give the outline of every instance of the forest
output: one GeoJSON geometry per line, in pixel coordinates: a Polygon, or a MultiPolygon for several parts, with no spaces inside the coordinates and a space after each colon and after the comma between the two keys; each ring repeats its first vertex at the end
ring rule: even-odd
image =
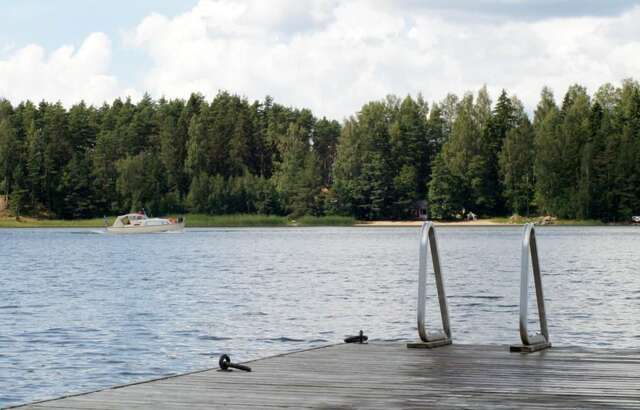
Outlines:
{"type": "Polygon", "coordinates": [[[269,97],[259,102],[221,91],[210,102],[195,92],[187,100],[144,97],[137,103],[122,98],[95,108],[80,102],[66,109],[60,102],[23,102],[14,107],[7,99],[0,99],[0,195],[6,195],[12,214],[65,219],[96,217],[143,209],[154,215],[191,212],[211,214],[252,213],[270,215],[347,215],[363,220],[414,218],[417,201],[426,201],[431,219],[457,219],[470,212],[483,216],[550,215],[570,219],[600,219],[606,221],[623,221],[640,212],[640,84],[629,78],[618,87],[606,83],[591,96],[583,86],[572,85],[558,104],[551,90],[544,87],[534,111],[529,115],[517,97],[502,90],[494,104],[486,88],[459,96],[450,93],[441,101],[429,103],[421,96],[391,97],[365,103],[357,113],[341,121],[316,117],[310,110],[282,106],[269,97]]]}

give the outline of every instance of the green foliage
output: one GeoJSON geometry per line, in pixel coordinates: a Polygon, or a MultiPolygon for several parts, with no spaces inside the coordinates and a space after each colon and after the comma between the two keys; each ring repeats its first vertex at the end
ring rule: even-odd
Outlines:
{"type": "Polygon", "coordinates": [[[291,124],[281,145],[281,160],[277,162],[274,177],[276,188],[282,199],[286,212],[294,217],[298,217],[307,214],[319,214],[317,200],[322,184],[321,168],[316,155],[312,150],[306,137],[306,130],[295,124],[291,124]]]}
{"type": "Polygon", "coordinates": [[[76,219],[89,217],[97,214],[94,201],[93,184],[91,180],[91,164],[88,157],[79,155],[74,155],[69,163],[63,169],[63,174],[60,188],[64,195],[62,200],[63,204],[60,215],[66,218],[72,218],[76,219]]]}
{"type": "Polygon", "coordinates": [[[443,146],[440,160],[443,164],[438,164],[438,176],[445,179],[441,181],[435,181],[430,188],[442,204],[436,204],[434,199],[430,197],[431,206],[436,208],[435,216],[441,214],[449,217],[455,214],[461,214],[467,211],[471,211],[477,214],[490,214],[494,212],[497,205],[496,198],[498,194],[496,189],[495,166],[494,149],[488,135],[492,116],[489,97],[485,89],[481,89],[475,102],[473,95],[468,94],[459,102],[451,130],[451,135],[443,146]],[[453,182],[457,186],[449,186],[453,182]]]}
{"type": "Polygon", "coordinates": [[[28,101],[14,108],[7,100],[0,100],[0,187],[8,196],[15,213],[68,218],[84,218],[144,208],[154,214],[190,210],[209,213],[324,214],[325,198],[320,192],[329,182],[340,126],[336,121],[316,120],[310,111],[288,108],[274,103],[271,98],[251,104],[245,99],[222,91],[209,103],[201,95],[193,94],[187,101],[162,99],[155,101],[146,95],[135,105],[129,100],[118,99],[97,109],[80,102],[67,111],[59,104],[40,103],[37,107],[28,101]],[[290,143],[295,133],[295,145],[290,143]]]}
{"type": "Polygon", "coordinates": [[[287,218],[283,216],[254,214],[237,214],[219,215],[197,214],[188,214],[186,217],[187,226],[192,227],[241,227],[264,226],[286,226],[288,222],[287,218]]]}
{"type": "Polygon", "coordinates": [[[429,105],[422,96],[401,98],[394,96],[364,104],[360,110],[341,124],[328,118],[316,119],[310,110],[284,107],[269,97],[257,102],[221,91],[210,101],[195,93],[186,100],[154,100],[147,94],[137,103],[122,98],[96,108],[80,102],[66,110],[60,103],[21,103],[16,106],[0,98],[0,194],[7,195],[13,214],[55,218],[89,218],[144,208],[152,214],[193,212],[201,214],[267,214],[312,221],[330,214],[369,220],[414,218],[417,205],[427,199],[430,217],[446,219],[462,217],[469,211],[482,215],[527,214],[534,212],[572,219],[626,220],[640,212],[640,84],[626,79],[619,88],[606,83],[591,97],[583,86],[571,86],[558,107],[550,90],[544,88],[531,122],[518,99],[502,90],[494,105],[485,86],[475,95],[449,96],[429,105]]]}
{"type": "MultiPolygon", "coordinates": [[[[212,227],[275,227],[298,226],[353,226],[356,222],[354,217],[332,216],[305,216],[296,220],[291,220],[284,216],[257,214],[235,214],[219,215],[197,214],[180,214],[185,217],[189,228],[212,227]]],[[[57,220],[51,219],[34,219],[25,217],[17,218],[6,218],[0,217],[0,228],[67,228],[72,227],[101,228],[105,226],[104,218],[82,219],[61,219],[57,220]]],[[[115,217],[107,217],[107,225],[113,225],[115,217]]]]}
{"type": "Polygon", "coordinates": [[[559,111],[546,101],[540,102],[550,108],[538,122],[537,136],[536,174],[538,181],[538,198],[542,210],[562,218],[574,218],[583,219],[589,217],[590,200],[591,146],[590,142],[591,126],[590,122],[591,112],[589,97],[583,87],[571,86],[565,96],[562,107],[559,111]]]}
{"type": "Polygon", "coordinates": [[[294,221],[296,224],[304,226],[350,226],[354,225],[356,221],[355,218],[346,216],[337,216],[333,215],[329,216],[320,216],[322,217],[306,215],[294,221]]]}
{"type": "Polygon", "coordinates": [[[280,199],[272,180],[248,174],[240,177],[233,177],[226,179],[220,175],[210,176],[203,173],[193,178],[191,188],[187,197],[187,207],[191,212],[215,214],[238,213],[281,214],[280,199]]]}
{"type": "Polygon", "coordinates": [[[163,186],[161,164],[158,158],[150,153],[142,152],[133,156],[128,156],[118,161],[116,165],[118,172],[118,176],[116,184],[116,188],[122,199],[122,203],[126,211],[138,211],[144,208],[154,214],[161,212],[160,198],[162,198],[163,186]]]}
{"type": "MultiPolygon", "coordinates": [[[[102,228],[106,225],[104,223],[104,218],[80,219],[60,219],[56,220],[50,219],[35,219],[27,217],[13,218],[4,218],[0,217],[0,228],[102,228]]],[[[107,224],[112,225],[116,217],[107,218],[107,224]]]]}
{"type": "Polygon", "coordinates": [[[501,180],[504,190],[504,195],[511,213],[521,215],[529,215],[534,193],[534,179],[533,168],[535,155],[534,146],[534,130],[528,118],[522,113],[516,126],[508,131],[499,160],[501,180]]]}
{"type": "Polygon", "coordinates": [[[16,147],[17,143],[15,130],[11,123],[9,118],[0,118],[0,163],[3,165],[0,169],[0,180],[4,189],[3,188],[3,193],[7,194],[12,190],[11,188],[13,184],[12,171],[18,164],[18,160],[15,156],[16,147]]]}
{"type": "Polygon", "coordinates": [[[400,100],[394,97],[389,97],[383,101],[372,102],[365,105],[355,118],[351,118],[345,122],[339,142],[333,176],[334,188],[338,212],[355,216],[360,219],[397,218],[411,217],[415,201],[426,199],[427,181],[429,179],[431,158],[442,139],[443,120],[439,110],[432,116],[432,124],[428,116],[428,105],[419,97],[417,101],[410,97],[400,100]]]}
{"type": "Polygon", "coordinates": [[[491,198],[492,208],[492,214],[503,214],[505,210],[504,199],[508,199],[510,195],[503,192],[504,186],[498,182],[501,181],[500,157],[504,149],[504,144],[510,131],[514,129],[518,125],[520,117],[525,116],[522,105],[515,97],[509,98],[505,90],[503,90],[498,99],[493,114],[488,122],[488,127],[485,131],[485,151],[486,161],[489,166],[487,178],[488,179],[487,188],[488,194],[491,198]]]}
{"type": "Polygon", "coordinates": [[[315,124],[315,131],[312,138],[313,149],[317,156],[319,163],[320,172],[322,183],[325,187],[331,184],[332,169],[336,156],[336,148],[340,134],[341,126],[336,120],[330,121],[324,117],[315,124]]]}
{"type": "Polygon", "coordinates": [[[542,92],[541,99],[535,111],[534,122],[535,137],[534,141],[535,149],[534,175],[536,182],[536,201],[539,211],[547,214],[557,208],[556,202],[560,199],[560,192],[563,187],[563,182],[560,178],[561,156],[562,144],[556,137],[559,131],[560,114],[551,91],[545,88],[542,92]]]}
{"type": "Polygon", "coordinates": [[[430,212],[431,217],[437,219],[454,219],[461,211],[464,207],[465,192],[463,190],[463,183],[462,179],[452,172],[441,154],[436,157],[433,164],[431,180],[429,184],[429,190],[430,212]]]}

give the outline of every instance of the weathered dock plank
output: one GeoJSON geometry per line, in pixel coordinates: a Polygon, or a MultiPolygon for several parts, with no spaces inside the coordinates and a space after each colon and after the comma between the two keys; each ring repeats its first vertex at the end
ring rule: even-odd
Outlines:
{"type": "Polygon", "coordinates": [[[343,409],[360,408],[375,409],[398,408],[408,409],[441,408],[640,408],[640,350],[557,348],[530,354],[509,353],[507,346],[476,346],[452,345],[431,350],[409,349],[398,343],[369,343],[332,346],[252,361],[253,372],[220,372],[215,369],[28,405],[22,409],[147,409],[276,408],[280,407],[299,408],[343,409]]]}

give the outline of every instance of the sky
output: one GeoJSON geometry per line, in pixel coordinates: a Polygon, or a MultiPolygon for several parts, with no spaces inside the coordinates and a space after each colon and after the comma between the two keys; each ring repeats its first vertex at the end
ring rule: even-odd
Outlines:
{"type": "Polygon", "coordinates": [[[367,101],[383,99],[388,94],[404,95],[421,93],[427,101],[440,101],[449,92],[460,94],[486,86],[495,100],[502,89],[518,96],[530,111],[536,106],[542,86],[550,86],[559,101],[569,85],[580,83],[593,93],[603,83],[621,84],[622,79],[640,76],[640,1],[620,0],[347,0],[109,0],[3,0],[0,9],[0,96],[16,104],[24,100],[60,101],[67,107],[82,100],[97,105],[127,96],[137,101],[146,91],[153,97],[186,98],[194,91],[211,98],[221,89],[255,100],[270,95],[280,104],[310,108],[317,115],[340,120],[355,114],[367,101]]]}

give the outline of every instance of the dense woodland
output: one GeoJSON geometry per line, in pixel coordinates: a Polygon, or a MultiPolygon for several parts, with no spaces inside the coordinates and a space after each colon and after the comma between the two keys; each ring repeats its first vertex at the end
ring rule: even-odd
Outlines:
{"type": "Polygon", "coordinates": [[[606,84],[590,96],[583,86],[571,86],[558,105],[551,91],[545,88],[531,120],[517,98],[502,91],[494,105],[485,89],[459,97],[450,93],[443,101],[428,104],[421,96],[400,98],[392,96],[365,104],[358,113],[342,122],[315,117],[311,111],[281,106],[268,97],[263,101],[253,101],[221,91],[211,102],[196,93],[187,100],[153,100],[147,95],[136,104],[121,98],[97,108],[80,103],[67,109],[61,104],[24,102],[14,107],[8,100],[0,100],[0,193],[7,194],[13,214],[69,218],[81,218],[115,214],[144,208],[152,214],[192,212],[213,214],[254,213],[299,216],[341,214],[363,219],[413,218],[416,201],[428,200],[430,217],[445,219],[458,218],[471,211],[482,216],[548,214],[564,218],[596,218],[606,220],[624,220],[640,212],[640,84],[628,79],[619,88],[606,84]]]}

